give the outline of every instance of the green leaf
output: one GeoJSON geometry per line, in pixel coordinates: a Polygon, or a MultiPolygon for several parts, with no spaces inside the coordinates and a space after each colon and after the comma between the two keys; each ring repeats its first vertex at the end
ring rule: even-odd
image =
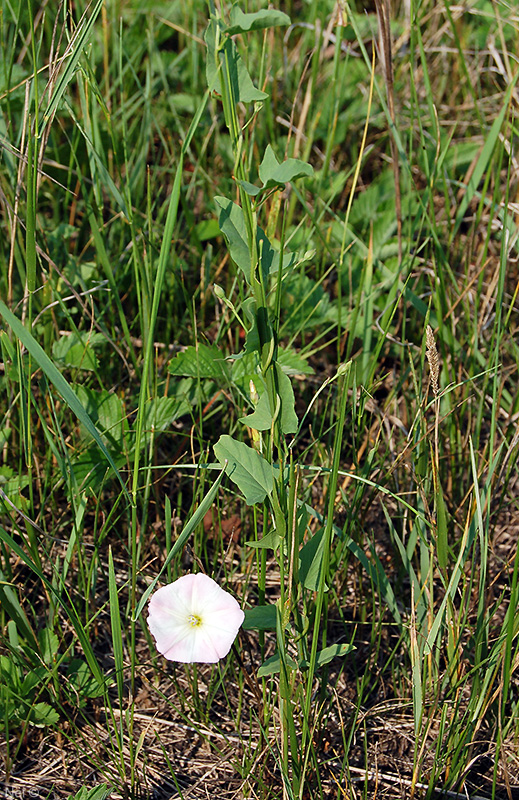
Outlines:
{"type": "Polygon", "coordinates": [[[223,69],[228,69],[228,73],[230,84],[229,88],[232,96],[232,103],[240,102],[247,103],[265,100],[269,96],[255,87],[248,71],[232,40],[224,31],[222,24],[216,20],[211,20],[205,34],[205,41],[207,46],[206,73],[207,84],[211,92],[215,91],[223,95],[221,84],[223,69]]]}
{"type": "Polygon", "coordinates": [[[91,420],[103,435],[103,440],[111,452],[122,452],[125,436],[128,430],[128,424],[121,400],[117,394],[106,390],[97,391],[78,384],[74,386],[74,391],[91,420]]]}
{"type": "Polygon", "coordinates": [[[278,350],[277,362],[286,375],[309,375],[314,374],[314,369],[310,366],[305,358],[294,350],[284,350],[280,347],[278,350]]]}
{"type": "Polygon", "coordinates": [[[40,702],[31,708],[30,721],[31,724],[37,727],[42,727],[54,725],[59,722],[59,714],[48,703],[40,702]]]}
{"type": "Polygon", "coordinates": [[[276,362],[276,369],[278,385],[278,392],[281,399],[281,429],[284,434],[292,434],[296,432],[298,428],[298,419],[295,410],[295,399],[291,381],[289,377],[285,374],[280,366],[276,362]]]}
{"type": "Polygon", "coordinates": [[[287,183],[301,177],[312,177],[314,173],[312,166],[298,159],[291,158],[279,163],[271,146],[272,145],[268,144],[264,156],[259,168],[259,176],[263,183],[263,188],[268,189],[278,187],[282,188],[287,183]]]}
{"type": "Polygon", "coordinates": [[[244,610],[245,618],[242,627],[246,630],[275,630],[276,626],[277,606],[271,603],[270,605],[258,606],[254,608],[244,610]]]}
{"type": "Polygon", "coordinates": [[[256,541],[247,541],[246,544],[251,547],[267,549],[277,549],[281,541],[281,537],[277,529],[272,529],[269,533],[265,534],[262,538],[256,541]]]}
{"type": "MultiPolygon", "coordinates": [[[[224,197],[216,196],[214,200],[219,209],[219,223],[220,229],[226,240],[231,257],[236,264],[242,271],[246,280],[250,286],[251,256],[249,248],[245,220],[241,207],[224,197]]],[[[263,279],[266,280],[270,273],[278,271],[280,254],[274,248],[262,228],[258,226],[257,231],[257,248],[263,279]]],[[[283,256],[283,269],[287,270],[294,264],[297,258],[297,253],[288,253],[283,256]]]]}
{"type": "Polygon", "coordinates": [[[106,800],[110,792],[107,784],[103,784],[92,788],[83,787],[74,795],[69,795],[68,800],[106,800]]]}
{"type": "Polygon", "coordinates": [[[52,351],[53,356],[56,361],[66,366],[70,367],[83,369],[89,371],[94,371],[98,368],[99,364],[97,356],[94,350],[95,345],[106,341],[104,336],[99,333],[95,334],[83,333],[78,336],[75,332],[71,334],[62,336],[53,344],[52,351]]]}
{"type": "Polygon", "coordinates": [[[215,202],[220,209],[219,216],[219,223],[220,229],[226,240],[231,257],[238,267],[243,271],[245,278],[250,285],[251,256],[247,240],[247,235],[244,215],[242,209],[236,204],[224,197],[214,197],[215,202]]]}
{"type": "Polygon", "coordinates": [[[270,430],[273,420],[270,408],[268,394],[265,390],[260,397],[257,405],[255,411],[248,415],[239,419],[240,422],[255,430],[260,431],[270,430]]]}
{"type": "Polygon", "coordinates": [[[171,359],[168,366],[168,370],[171,374],[176,375],[197,378],[210,378],[216,380],[229,377],[229,368],[224,359],[223,355],[217,346],[208,346],[200,343],[197,347],[190,346],[183,352],[171,359]]]}
{"type": "MultiPolygon", "coordinates": [[[[300,560],[299,573],[299,577],[300,581],[305,588],[311,591],[318,591],[320,584],[320,575],[323,557],[324,537],[324,528],[320,528],[301,549],[299,556],[300,560]]],[[[329,591],[325,583],[324,591],[329,591]]]]}
{"type": "MultiPolygon", "coordinates": [[[[281,661],[278,654],[275,654],[264,661],[257,672],[258,677],[264,677],[270,675],[279,673],[281,668],[281,661]]],[[[298,668],[298,664],[290,657],[286,654],[285,659],[287,666],[294,670],[298,668]]]]}
{"type": "MultiPolygon", "coordinates": [[[[109,466],[102,452],[97,447],[93,446],[78,454],[78,456],[71,459],[71,464],[74,476],[74,482],[67,482],[67,493],[70,498],[77,491],[88,491],[96,496],[103,485],[109,478],[108,472],[109,466]]],[[[116,464],[121,468],[126,464],[126,457],[122,451],[117,454],[113,453],[116,464]]]]}
{"type": "Polygon", "coordinates": [[[46,665],[51,665],[59,649],[59,640],[55,633],[47,627],[46,627],[38,633],[38,639],[40,647],[40,654],[43,661],[46,665]]]}
{"type": "Polygon", "coordinates": [[[227,34],[232,35],[243,32],[259,30],[279,26],[286,26],[290,25],[291,21],[289,16],[283,12],[272,9],[262,9],[254,13],[245,13],[236,5],[231,9],[229,26],[225,29],[227,34]]]}
{"type": "Polygon", "coordinates": [[[271,145],[269,143],[265,150],[263,158],[258,170],[258,175],[264,186],[270,176],[279,166],[280,162],[279,162],[271,145]]]}
{"type": "Polygon", "coordinates": [[[261,191],[261,188],[247,181],[236,179],[236,183],[241,186],[248,195],[252,197],[256,197],[261,191]]]}
{"type": "Polygon", "coordinates": [[[214,447],[214,452],[220,464],[225,465],[225,472],[236,484],[245,497],[245,501],[249,505],[263,502],[266,496],[272,493],[274,485],[274,468],[259,453],[244,443],[238,442],[228,435],[222,435],[214,447]]]}
{"type": "Polygon", "coordinates": [[[7,686],[18,693],[22,682],[21,675],[21,671],[12,658],[5,655],[0,655],[0,676],[2,680],[2,684],[7,686]]]}
{"type": "Polygon", "coordinates": [[[25,612],[18,598],[18,594],[10,583],[5,580],[4,574],[0,569],[0,602],[1,606],[16,625],[19,633],[23,636],[34,651],[38,652],[38,642],[25,612]]]}
{"type": "Polygon", "coordinates": [[[220,234],[220,230],[217,221],[213,218],[200,221],[200,222],[195,225],[194,231],[199,241],[201,242],[216,238],[220,234]]]}
{"type": "Polygon", "coordinates": [[[106,687],[97,680],[92,673],[91,669],[85,661],[79,658],[75,658],[69,664],[67,670],[67,679],[81,698],[94,698],[103,694],[106,687]]]}
{"type": "Polygon", "coordinates": [[[140,444],[141,448],[150,438],[152,430],[156,433],[167,430],[173,423],[177,419],[187,413],[191,410],[191,405],[185,397],[185,384],[183,381],[184,386],[182,391],[181,387],[177,387],[178,393],[178,397],[156,397],[148,400],[143,411],[142,420],[142,436],[140,444]]]}
{"type": "Polygon", "coordinates": [[[119,701],[122,704],[124,696],[124,657],[123,653],[124,649],[121,622],[121,616],[119,602],[119,596],[117,586],[113,561],[112,549],[109,547],[108,558],[109,556],[109,590],[110,612],[112,640],[113,647],[114,661],[119,701]]]}
{"type": "MultiPolygon", "coordinates": [[[[318,668],[331,662],[335,658],[344,656],[356,649],[354,645],[347,643],[349,644],[337,644],[329,646],[325,648],[317,654],[316,665],[318,668]]],[[[304,660],[299,663],[300,669],[304,669],[308,667],[308,662],[304,660]]]]}
{"type": "Polygon", "coordinates": [[[438,479],[435,491],[436,511],[437,535],[437,539],[436,543],[437,549],[438,564],[442,570],[446,570],[448,561],[448,536],[447,513],[441,484],[438,479]]]}

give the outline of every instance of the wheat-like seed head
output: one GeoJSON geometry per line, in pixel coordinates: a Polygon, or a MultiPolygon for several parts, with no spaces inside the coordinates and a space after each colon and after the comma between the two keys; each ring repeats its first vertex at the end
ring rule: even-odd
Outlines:
{"type": "Polygon", "coordinates": [[[438,382],[439,372],[439,357],[434,338],[433,330],[430,325],[427,325],[426,332],[426,354],[429,365],[431,376],[431,383],[434,394],[437,398],[439,390],[438,382]]]}

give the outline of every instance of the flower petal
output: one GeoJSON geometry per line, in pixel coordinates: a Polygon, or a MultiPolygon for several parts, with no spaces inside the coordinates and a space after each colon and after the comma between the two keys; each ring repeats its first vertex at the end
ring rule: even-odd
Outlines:
{"type": "Polygon", "coordinates": [[[156,641],[157,649],[168,659],[186,663],[215,663],[228,653],[245,616],[234,597],[219,587],[217,583],[207,576],[200,573],[187,575],[158,590],[150,597],[148,623],[150,630],[156,641]]]}

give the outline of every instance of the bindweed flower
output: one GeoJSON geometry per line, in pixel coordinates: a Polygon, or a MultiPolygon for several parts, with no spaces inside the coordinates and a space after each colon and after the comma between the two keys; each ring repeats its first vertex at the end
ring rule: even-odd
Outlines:
{"type": "Polygon", "coordinates": [[[155,640],[158,651],[168,659],[184,663],[215,663],[220,659],[227,655],[244,619],[244,613],[240,608],[235,598],[219,587],[216,582],[203,573],[186,575],[159,589],[151,597],[149,603],[148,625],[155,640]]]}

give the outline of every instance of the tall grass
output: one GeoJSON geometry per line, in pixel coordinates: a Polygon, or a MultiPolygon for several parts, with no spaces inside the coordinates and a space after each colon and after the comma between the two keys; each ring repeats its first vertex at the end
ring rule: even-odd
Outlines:
{"type": "Polygon", "coordinates": [[[78,797],[220,797],[295,798],[454,797],[511,798],[519,786],[517,680],[518,647],[517,450],[517,184],[515,152],[519,24],[510,4],[477,0],[466,7],[415,0],[389,9],[389,3],[286,3],[280,10],[185,3],[35,3],[2,4],[0,236],[1,395],[0,538],[0,719],[4,796],[78,797]],[[146,623],[146,602],[158,585],[203,570],[236,596],[247,616],[230,655],[216,666],[171,664],[158,654],[146,623]]]}

